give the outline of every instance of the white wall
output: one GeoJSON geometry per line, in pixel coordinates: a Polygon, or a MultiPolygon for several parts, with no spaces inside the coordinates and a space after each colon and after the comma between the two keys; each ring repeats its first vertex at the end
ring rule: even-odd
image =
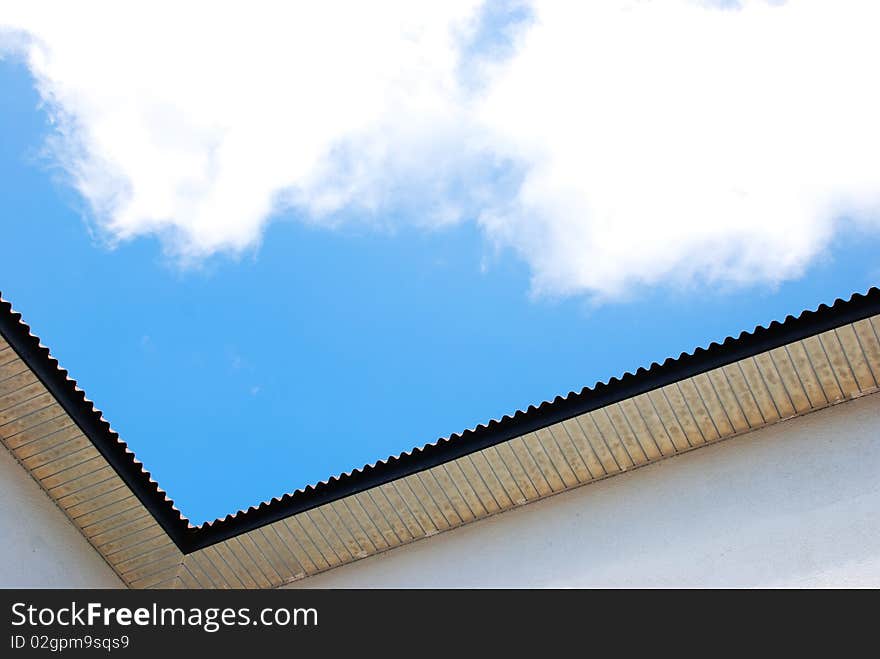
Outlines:
{"type": "Polygon", "coordinates": [[[0,445],[0,587],[124,587],[120,579],[30,476],[15,460],[6,448],[0,445]]]}
{"type": "Polygon", "coordinates": [[[880,586],[880,395],[872,395],[596,483],[297,582],[291,587],[536,586],[880,586]]]}

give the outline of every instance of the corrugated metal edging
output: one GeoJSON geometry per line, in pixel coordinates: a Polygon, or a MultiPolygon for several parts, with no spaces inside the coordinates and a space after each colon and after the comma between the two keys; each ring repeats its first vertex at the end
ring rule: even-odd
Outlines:
{"type": "Polygon", "coordinates": [[[178,585],[175,578],[183,555],[152,515],[95,445],[5,338],[0,338],[0,441],[126,584],[131,587],[172,587],[178,585]]]}
{"type": "MultiPolygon", "coordinates": [[[[838,300],[831,306],[821,305],[814,311],[805,311],[797,317],[789,316],[781,323],[775,321],[750,333],[744,332],[735,338],[729,337],[721,344],[713,343],[707,348],[698,348],[691,354],[684,354],[622,376],[541,404],[435,442],[343,474],[203,525],[190,538],[185,553],[196,550],[271,523],[439,465],[599,408],[621,402],[639,395],[694,376],[877,314],[880,310],[880,289],[871,288],[866,295],[854,294],[848,301],[838,300]]],[[[634,458],[621,456],[625,463],[634,458]]]]}
{"type": "Polygon", "coordinates": [[[185,555],[179,583],[184,587],[235,588],[276,587],[533,501],[791,418],[879,391],[880,376],[880,316],[873,316],[786,344],[549,425],[461,457],[299,513],[185,555]]]}

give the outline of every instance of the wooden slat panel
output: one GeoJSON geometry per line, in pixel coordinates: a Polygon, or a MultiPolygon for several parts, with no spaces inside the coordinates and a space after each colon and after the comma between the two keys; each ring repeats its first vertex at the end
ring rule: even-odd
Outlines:
{"type": "Polygon", "coordinates": [[[591,424],[596,430],[596,435],[604,446],[609,450],[618,469],[625,470],[635,466],[633,460],[618,436],[607,414],[602,410],[596,410],[580,417],[582,421],[582,425],[586,426],[586,421],[588,418],[591,424]]]}
{"type": "MultiPolygon", "coordinates": [[[[464,480],[469,484],[478,500],[483,510],[485,515],[495,513],[502,509],[496,499],[494,494],[485,477],[481,472],[473,458],[473,455],[468,455],[455,461],[457,467],[461,470],[464,480]]],[[[485,467],[488,471],[488,466],[484,460],[480,462],[485,465],[485,467]]]]}
{"type": "Polygon", "coordinates": [[[579,482],[588,482],[605,473],[601,463],[581,431],[578,430],[577,438],[569,431],[569,427],[563,422],[551,426],[549,430],[563,451],[576,477],[579,482]]]}
{"type": "Polygon", "coordinates": [[[205,574],[209,576],[213,583],[213,587],[222,589],[239,588],[243,587],[241,581],[228,574],[229,570],[222,559],[217,553],[215,547],[208,547],[192,555],[205,574]]]}
{"type": "Polygon", "coordinates": [[[721,368],[710,371],[707,375],[708,379],[718,400],[723,408],[732,427],[734,433],[740,433],[748,431],[751,427],[745,412],[738,399],[730,383],[725,371],[721,368]]]}
{"type": "Polygon", "coordinates": [[[312,561],[319,569],[325,569],[341,563],[329,547],[324,546],[317,531],[301,513],[286,519],[288,526],[312,561]]]}
{"type": "Polygon", "coordinates": [[[351,496],[341,500],[341,502],[349,511],[357,522],[359,527],[366,533],[372,543],[376,548],[378,552],[389,547],[388,541],[370,517],[370,515],[356,497],[351,496]]]}
{"type": "Polygon", "coordinates": [[[159,533],[151,536],[152,529],[135,533],[137,538],[127,537],[111,543],[104,547],[103,554],[112,563],[129,560],[153,552],[163,551],[167,547],[176,549],[168,536],[163,533],[159,533]]]}
{"type": "Polygon", "coordinates": [[[90,528],[94,525],[115,517],[116,515],[128,512],[136,508],[142,508],[142,506],[135,496],[131,496],[121,501],[115,502],[104,507],[82,514],[74,519],[75,523],[82,528],[86,527],[90,528]]]}
{"type": "Polygon", "coordinates": [[[178,567],[183,559],[182,554],[174,547],[164,547],[136,557],[127,561],[118,563],[116,567],[118,572],[124,580],[128,582],[146,578],[160,571],[166,570],[170,567],[178,567]]]}
{"type": "Polygon", "coordinates": [[[587,414],[567,420],[562,423],[572,440],[580,449],[583,456],[588,460],[591,472],[595,475],[617,473],[621,468],[602,436],[600,431],[593,420],[591,414],[587,414]]]}
{"type": "MultiPolygon", "coordinates": [[[[648,393],[655,410],[661,420],[676,451],[682,451],[687,450],[691,446],[685,429],[680,422],[676,413],[666,395],[666,388],[661,388],[648,393]]],[[[696,426],[694,422],[692,432],[697,433],[696,426]]]]}
{"type": "Polygon", "coordinates": [[[14,449],[34,438],[24,432],[50,421],[63,417],[63,425],[69,424],[69,418],[60,406],[55,402],[46,407],[0,426],[0,437],[5,438],[5,442],[8,447],[14,449]]]}
{"type": "Polygon", "coordinates": [[[732,435],[735,431],[731,420],[725,408],[719,398],[710,379],[707,374],[703,373],[695,376],[690,379],[694,386],[701,402],[712,420],[712,424],[718,434],[719,437],[727,437],[732,435]]]}
{"type": "MultiPolygon", "coordinates": [[[[505,493],[513,505],[518,505],[524,504],[527,500],[527,496],[521,489],[518,481],[508,467],[498,451],[497,447],[489,447],[478,453],[485,460],[491,469],[492,474],[497,478],[505,493]]],[[[500,493],[496,493],[496,496],[501,499],[500,493]]]]}
{"type": "Polygon", "coordinates": [[[75,505],[67,509],[67,512],[71,518],[77,519],[90,513],[95,512],[112,505],[119,504],[130,499],[137,500],[127,487],[123,486],[118,489],[99,496],[89,501],[75,505]]]}
{"type": "Polygon", "coordinates": [[[411,538],[416,539],[423,537],[426,535],[421,525],[399,493],[393,482],[382,485],[380,489],[392,508],[405,527],[411,538]]]}
{"type": "Polygon", "coordinates": [[[29,469],[34,469],[73,452],[90,447],[93,443],[75,426],[70,426],[44,438],[25,445],[15,451],[16,456],[29,469]]]}
{"type": "Polygon", "coordinates": [[[653,399],[649,394],[642,394],[633,399],[634,407],[639,419],[651,436],[655,445],[657,446],[662,456],[669,456],[674,455],[677,451],[670,435],[654,404],[653,399]]]}
{"type": "Polygon", "coordinates": [[[5,396],[19,390],[28,385],[39,382],[34,374],[22,364],[22,372],[0,380],[0,400],[5,396]]]}
{"type": "Polygon", "coordinates": [[[703,442],[710,442],[716,440],[720,436],[713,420],[706,407],[694,383],[690,378],[677,383],[677,387],[684,401],[687,412],[697,425],[703,442]]]}
{"type": "Polygon", "coordinates": [[[342,518],[339,514],[338,502],[334,502],[320,507],[319,511],[323,516],[331,527],[335,530],[337,535],[344,545],[348,555],[354,558],[364,555],[363,550],[347,521],[342,518]]]}
{"type": "Polygon", "coordinates": [[[577,485],[579,481],[572,468],[567,457],[563,452],[557,440],[548,428],[542,428],[532,433],[551,462],[556,474],[560,477],[564,488],[569,488],[577,485]]]}
{"type": "Polygon", "coordinates": [[[232,588],[253,588],[256,583],[239,568],[237,569],[237,563],[230,554],[224,543],[219,543],[205,549],[205,555],[213,563],[228,585],[232,588]]]}
{"type": "Polygon", "coordinates": [[[542,470],[529,450],[522,437],[518,437],[507,442],[529,481],[541,497],[551,494],[554,490],[545,478],[542,470]]]}
{"type": "Polygon", "coordinates": [[[824,347],[817,336],[812,336],[804,339],[802,342],[814,371],[823,389],[826,399],[830,402],[838,401],[843,399],[843,393],[838,382],[830,363],[825,353],[824,347]]]}
{"type": "Polygon", "coordinates": [[[11,351],[3,355],[3,359],[0,359],[0,380],[2,380],[22,372],[22,371],[28,367],[11,351]]]}
{"type": "Polygon", "coordinates": [[[870,319],[865,319],[853,324],[854,331],[857,336],[867,363],[871,371],[877,386],[880,386],[880,337],[875,333],[872,325],[870,319]]]}
{"type": "MultiPolygon", "coordinates": [[[[398,494],[406,504],[410,511],[416,519],[426,536],[430,536],[436,534],[439,530],[432,515],[427,508],[427,502],[418,498],[411,486],[411,478],[406,478],[395,480],[393,484],[398,494]]],[[[366,542],[359,540],[368,554],[369,552],[366,542]]],[[[439,509],[435,513],[439,515],[439,509]]],[[[365,536],[364,540],[369,540],[365,536]]]]}
{"type": "Polygon", "coordinates": [[[357,494],[353,498],[359,503],[365,514],[367,520],[380,533],[385,545],[391,547],[399,545],[401,541],[400,537],[395,533],[394,529],[376,504],[369,492],[365,491],[357,494]]]}
{"type": "Polygon", "coordinates": [[[381,519],[390,526],[399,543],[405,543],[412,540],[412,535],[401,519],[399,515],[387,498],[381,487],[377,487],[369,491],[368,495],[381,514],[381,519]]]}
{"type": "Polygon", "coordinates": [[[105,491],[115,488],[120,480],[111,466],[105,463],[101,468],[47,490],[48,494],[57,501],[65,498],[64,506],[68,505],[70,500],[66,498],[70,495],[80,496],[88,489],[94,491],[98,486],[105,491]]]}
{"type": "Polygon", "coordinates": [[[29,397],[4,409],[0,410],[0,429],[2,429],[11,422],[17,419],[22,419],[52,405],[58,406],[53,397],[49,392],[43,390],[42,393],[29,397]]]}
{"type": "Polygon", "coordinates": [[[52,418],[46,420],[34,426],[16,433],[5,434],[0,431],[0,438],[4,438],[4,443],[11,449],[17,450],[34,442],[40,441],[45,438],[54,433],[73,426],[72,420],[58,407],[58,414],[52,418]]]}
{"type": "Polygon", "coordinates": [[[798,376],[786,349],[783,347],[772,350],[768,353],[774,369],[781,379],[795,413],[800,414],[808,412],[812,407],[804,385],[798,376]]]}
{"type": "Polygon", "coordinates": [[[200,589],[205,588],[196,578],[189,567],[183,563],[178,573],[178,578],[180,579],[182,588],[189,589],[200,589]]]}
{"type": "Polygon", "coordinates": [[[302,571],[306,574],[311,574],[317,572],[318,568],[307,554],[299,542],[292,534],[289,528],[282,519],[279,521],[264,528],[267,539],[274,543],[275,539],[272,534],[276,536],[281,547],[278,552],[281,556],[289,561],[294,560],[298,563],[302,571]]]}
{"type": "Polygon", "coordinates": [[[474,513],[468,505],[459,489],[455,484],[450,475],[446,464],[442,464],[429,470],[429,473],[435,478],[442,492],[446,495],[462,522],[467,523],[473,521],[476,517],[474,513]]]}
{"type": "Polygon", "coordinates": [[[274,579],[277,584],[284,584],[291,580],[297,570],[290,564],[285,562],[272,544],[267,538],[263,528],[259,528],[245,534],[247,541],[253,545],[255,551],[259,552],[260,560],[264,561],[263,571],[274,579]]]}
{"type": "Polygon", "coordinates": [[[270,560],[265,549],[257,543],[257,536],[252,532],[240,535],[236,538],[239,542],[242,548],[254,562],[265,579],[268,585],[263,587],[276,587],[280,585],[284,582],[284,578],[279,574],[270,560]]]}
{"type": "Polygon", "coordinates": [[[863,393],[872,390],[878,385],[866,359],[859,339],[852,325],[847,325],[837,329],[836,334],[858,386],[859,392],[863,393]]]}
{"type": "Polygon", "coordinates": [[[152,516],[146,509],[138,505],[87,526],[80,526],[81,531],[86,537],[90,539],[102,534],[111,532],[115,529],[142,520],[154,523],[152,516]]]}
{"type": "Polygon", "coordinates": [[[835,330],[820,334],[819,339],[825,349],[826,354],[831,364],[837,379],[838,384],[846,397],[852,397],[860,393],[859,388],[835,330]]]}
{"type": "Polygon", "coordinates": [[[32,473],[38,478],[45,488],[49,489],[70,481],[97,470],[107,465],[106,461],[100,454],[92,455],[98,452],[93,448],[83,450],[80,454],[70,456],[69,461],[66,459],[53,462],[36,469],[32,473]],[[37,472],[44,472],[38,476],[37,472]]]}
{"type": "Polygon", "coordinates": [[[11,418],[16,418],[14,414],[10,417],[5,417],[6,412],[24,403],[42,396],[46,399],[47,392],[41,383],[36,381],[14,390],[0,395],[0,424],[11,418]]]}
{"type": "Polygon", "coordinates": [[[179,566],[172,566],[143,578],[133,580],[129,582],[131,588],[139,589],[150,588],[170,588],[174,587],[173,582],[178,575],[179,566]]]}
{"type": "Polygon", "coordinates": [[[306,573],[292,557],[291,553],[283,548],[279,548],[276,534],[264,526],[246,534],[249,538],[261,551],[264,558],[271,566],[274,571],[278,576],[281,583],[286,583],[294,579],[298,576],[302,576],[306,573]]]}
{"type": "Polygon", "coordinates": [[[194,575],[198,578],[200,582],[207,584],[205,587],[221,589],[230,587],[223,576],[206,554],[207,550],[203,550],[187,555],[184,561],[194,575]]]}
{"type": "Polygon", "coordinates": [[[379,550],[372,541],[369,535],[362,527],[343,499],[331,504],[336,515],[345,526],[353,538],[356,544],[355,556],[364,557],[379,550]]]}
{"type": "Polygon", "coordinates": [[[805,391],[811,406],[815,408],[826,405],[828,402],[824,391],[804,346],[803,342],[799,341],[786,346],[786,351],[794,366],[797,375],[805,391]]]}
{"type": "Polygon", "coordinates": [[[110,542],[116,541],[135,532],[158,528],[158,524],[154,520],[151,515],[147,514],[131,520],[124,520],[119,524],[108,529],[105,529],[87,536],[95,547],[102,551],[104,545],[110,542]]]}
{"type": "Polygon", "coordinates": [[[248,587],[265,589],[273,585],[257,563],[252,553],[244,548],[241,536],[236,536],[227,540],[222,543],[232,559],[236,560],[239,567],[239,575],[243,574],[250,578],[251,581],[246,581],[248,587]]]}
{"type": "Polygon", "coordinates": [[[416,474],[418,480],[429,496],[431,500],[440,510],[450,527],[461,525],[461,519],[449,499],[443,492],[436,479],[430,469],[416,474]]]}
{"type": "Polygon", "coordinates": [[[621,401],[617,406],[622,414],[626,429],[633,434],[643,453],[647,456],[649,460],[655,460],[663,457],[663,452],[658,442],[645,420],[634,400],[630,399],[625,401],[621,401]]]}
{"type": "Polygon", "coordinates": [[[777,408],[775,400],[770,393],[753,357],[739,361],[738,365],[748,385],[751,394],[757,403],[766,424],[780,420],[782,416],[777,408]]]}
{"type": "Polygon", "coordinates": [[[322,553],[330,559],[335,558],[340,563],[348,562],[353,558],[335,528],[331,526],[320,508],[315,508],[302,514],[306,518],[301,520],[305,526],[305,519],[312,524],[307,529],[314,539],[317,545],[320,541],[322,553]],[[312,527],[317,531],[317,537],[313,534],[312,527]]]}
{"type": "MultiPolygon", "coordinates": [[[[611,426],[612,431],[619,439],[625,448],[628,455],[634,465],[646,464],[650,459],[647,451],[638,440],[623,412],[623,409],[620,404],[615,403],[597,411],[597,416],[601,417],[604,413],[611,426]]],[[[659,451],[653,446],[650,454],[659,456],[659,451]]]]}

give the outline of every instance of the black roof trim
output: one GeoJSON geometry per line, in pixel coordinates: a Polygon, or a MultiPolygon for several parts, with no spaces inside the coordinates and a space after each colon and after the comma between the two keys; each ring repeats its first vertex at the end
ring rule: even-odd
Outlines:
{"type": "Polygon", "coordinates": [[[424,446],[305,488],[196,528],[189,525],[112,429],[92,403],[59,366],[7,302],[0,299],[0,333],[47,387],[184,553],[189,553],[284,518],[438,465],[552,424],[804,338],[880,313],[880,289],[873,287],[864,295],[856,293],[847,302],[838,298],[832,306],[820,305],[817,310],[804,312],[739,335],[681,355],[622,376],[541,404],[424,446]]]}

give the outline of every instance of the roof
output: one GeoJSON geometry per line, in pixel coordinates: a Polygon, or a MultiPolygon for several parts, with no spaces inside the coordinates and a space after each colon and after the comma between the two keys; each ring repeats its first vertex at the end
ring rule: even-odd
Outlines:
{"type": "Polygon", "coordinates": [[[134,587],[273,587],[558,493],[790,418],[877,391],[880,371],[880,289],[874,289],[754,330],[572,393],[296,491],[196,528],[189,524],[99,412],[5,299],[0,301],[0,439],[125,582],[134,587]]]}

